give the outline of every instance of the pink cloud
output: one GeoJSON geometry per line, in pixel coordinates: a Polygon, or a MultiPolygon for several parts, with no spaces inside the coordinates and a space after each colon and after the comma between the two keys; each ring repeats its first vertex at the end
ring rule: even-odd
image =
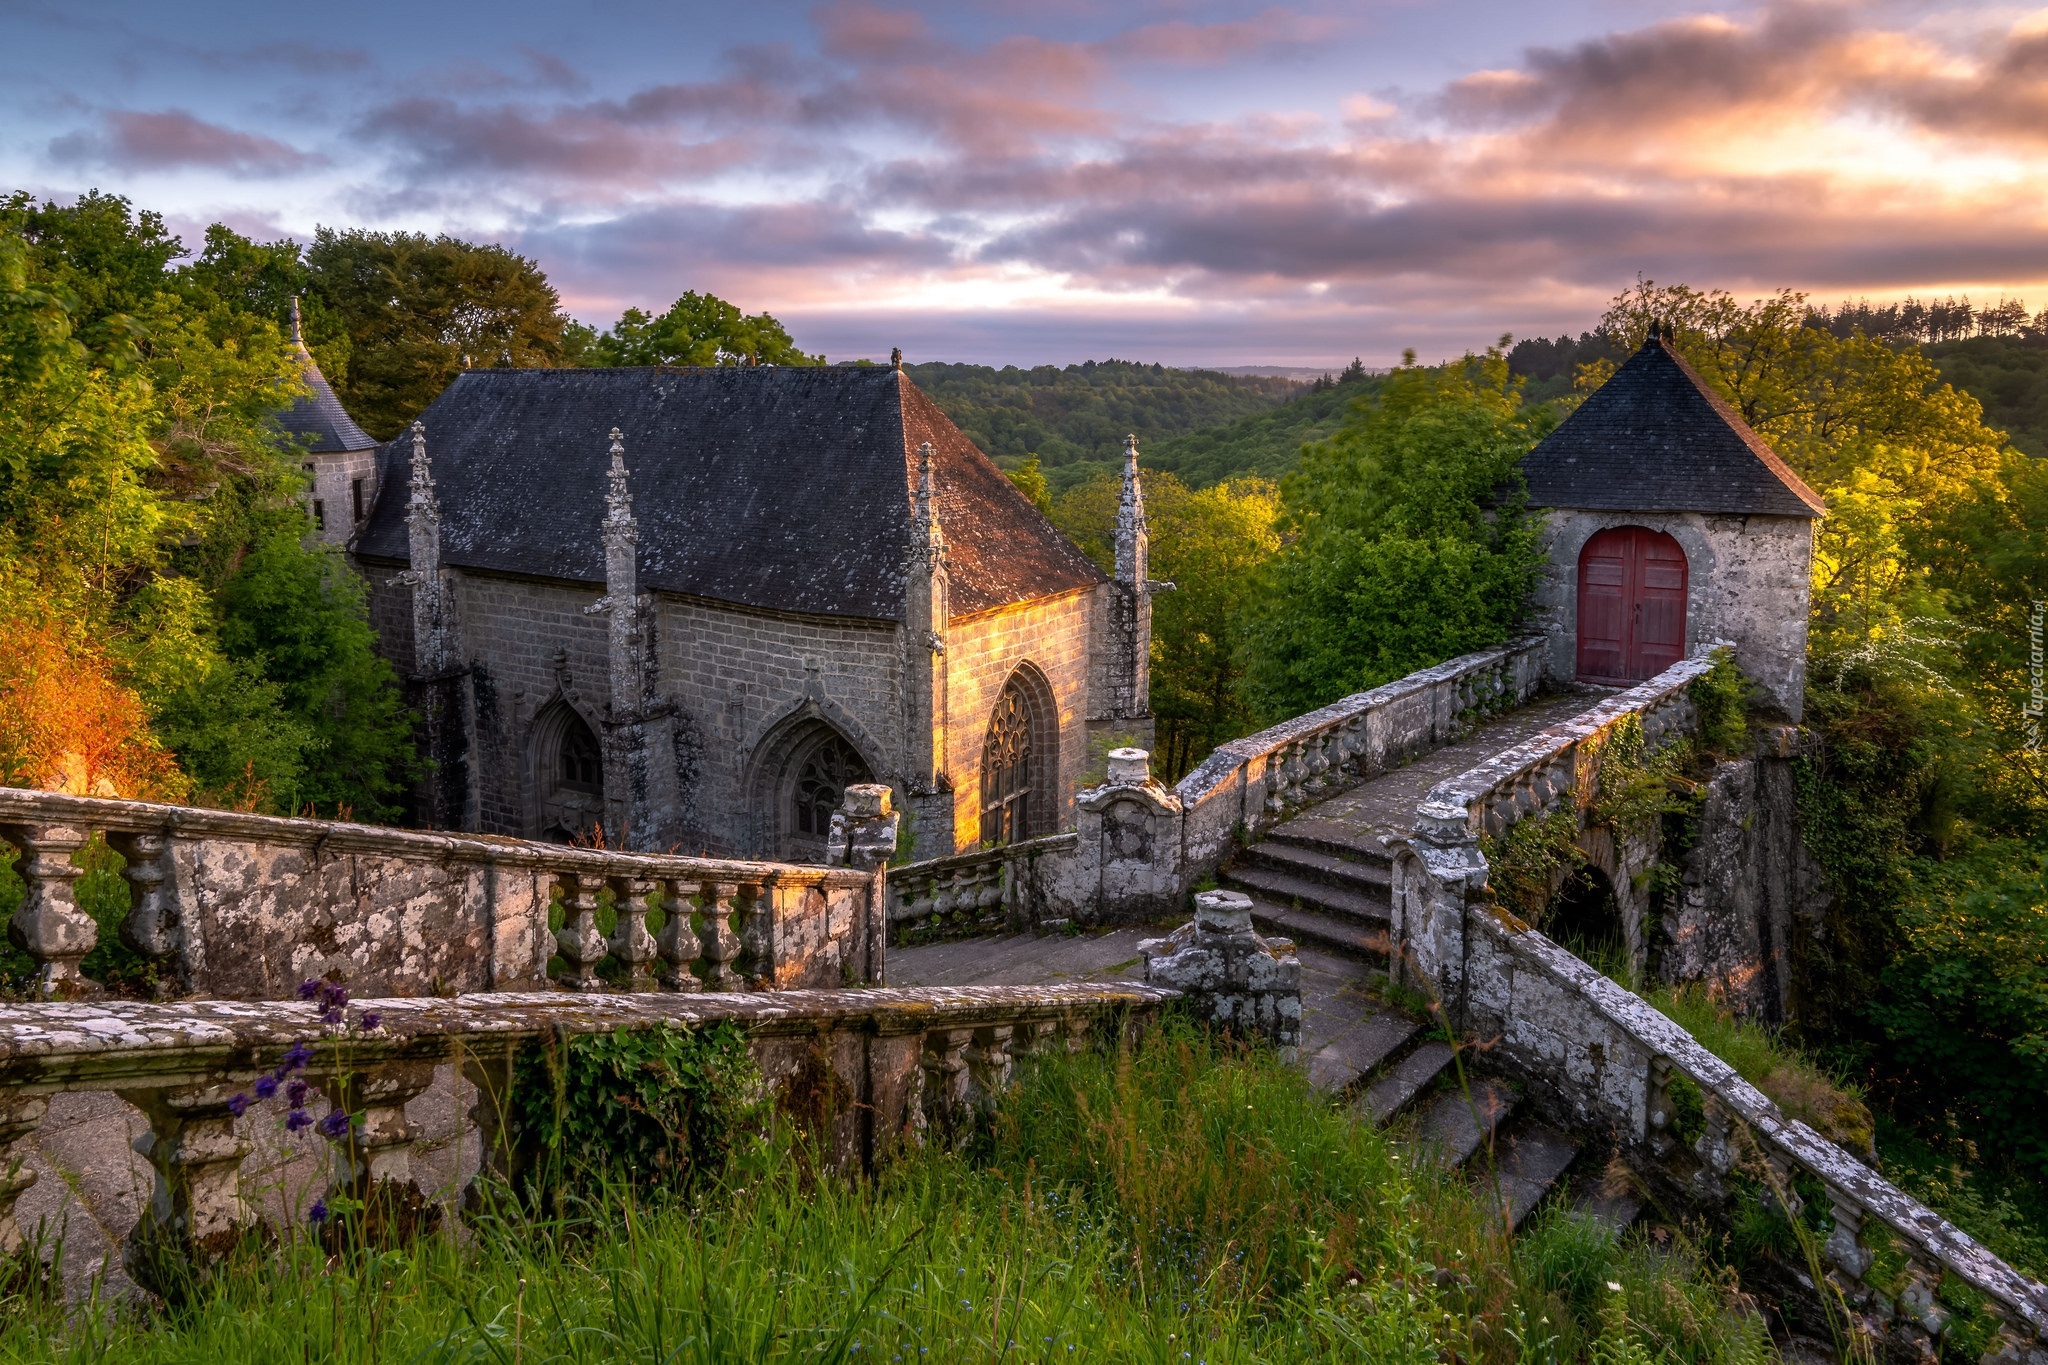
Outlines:
{"type": "Polygon", "coordinates": [[[328,164],[324,156],[303,152],[279,140],[202,121],[186,111],[173,109],[160,112],[109,111],[102,117],[100,130],[69,134],[53,140],[48,150],[54,160],[74,164],[95,164],[136,171],[206,168],[252,177],[284,175],[328,164]]]}

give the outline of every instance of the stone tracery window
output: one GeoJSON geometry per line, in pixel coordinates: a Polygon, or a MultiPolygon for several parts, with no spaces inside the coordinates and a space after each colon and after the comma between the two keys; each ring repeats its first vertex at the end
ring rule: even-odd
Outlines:
{"type": "Polygon", "coordinates": [[[848,784],[872,781],[866,764],[852,745],[835,732],[828,731],[800,762],[792,791],[792,828],[798,836],[824,840],[829,834],[832,814],[840,807],[848,784]]]}
{"type": "Polygon", "coordinates": [[[592,793],[602,793],[602,759],[595,739],[586,726],[579,723],[566,726],[559,751],[559,785],[565,788],[592,793]]]}
{"type": "Polygon", "coordinates": [[[992,847],[1029,837],[1032,813],[1033,728],[1030,701],[1018,679],[1013,677],[1005,686],[995,708],[983,746],[981,768],[981,836],[984,847],[992,847]]]}

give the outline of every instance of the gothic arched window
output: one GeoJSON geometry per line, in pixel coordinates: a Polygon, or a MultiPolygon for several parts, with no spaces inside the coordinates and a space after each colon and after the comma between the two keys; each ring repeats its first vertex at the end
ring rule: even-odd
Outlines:
{"type": "Polygon", "coordinates": [[[995,708],[983,746],[981,766],[981,835],[984,848],[1010,843],[1029,836],[1032,829],[1033,755],[1033,719],[1030,698],[1014,676],[1005,686],[995,708]]]}
{"type": "Polygon", "coordinates": [[[829,835],[832,815],[841,806],[846,786],[871,780],[867,766],[853,746],[837,733],[828,730],[800,761],[792,791],[792,828],[798,836],[823,840],[829,835]]]}
{"type": "Polygon", "coordinates": [[[587,726],[578,721],[565,726],[559,751],[559,783],[562,787],[592,793],[602,793],[602,759],[597,743],[587,726]]]}
{"type": "Polygon", "coordinates": [[[532,754],[539,806],[537,824],[541,838],[564,842],[592,833],[602,817],[604,781],[602,748],[593,730],[575,710],[559,699],[544,710],[535,725],[532,754]]]}

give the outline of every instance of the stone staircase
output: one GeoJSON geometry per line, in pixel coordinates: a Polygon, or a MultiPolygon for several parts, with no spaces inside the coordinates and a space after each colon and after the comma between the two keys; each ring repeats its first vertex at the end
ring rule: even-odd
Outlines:
{"type": "MultiPolygon", "coordinates": [[[[1251,897],[1255,924],[1263,932],[1384,971],[1389,949],[1392,858],[1386,839],[1411,828],[1416,807],[1434,784],[1586,708],[1585,696],[1545,698],[1479,728],[1466,738],[1300,812],[1239,853],[1219,874],[1219,885],[1251,897]]],[[[1395,1127],[1402,1141],[1483,1182],[1492,1181],[1510,1225],[1517,1227],[1565,1177],[1581,1149],[1576,1141],[1521,1111],[1519,1094],[1505,1081],[1458,1070],[1453,1048],[1415,1015],[1382,1006],[1336,1032],[1307,1059],[1311,1083],[1347,1104],[1362,1122],[1395,1127]]]]}

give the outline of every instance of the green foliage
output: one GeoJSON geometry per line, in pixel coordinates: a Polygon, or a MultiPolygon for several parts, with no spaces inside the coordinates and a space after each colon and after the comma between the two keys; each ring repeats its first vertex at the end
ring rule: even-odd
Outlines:
{"type": "Polygon", "coordinates": [[[1049,485],[1038,458],[1033,455],[1005,473],[1010,480],[1041,513],[1051,516],[1053,508],[1049,485]]]}
{"type": "Polygon", "coordinates": [[[1750,703],[1750,686],[1736,663],[1734,651],[1725,647],[1714,651],[1711,670],[1688,684],[1688,694],[1698,714],[1699,744],[1706,753],[1722,757],[1740,757],[1748,748],[1748,714],[1750,703]]]}
{"type": "Polygon", "coordinates": [[[1266,410],[1299,391],[1299,386],[1284,380],[1235,376],[1108,359],[1060,368],[1045,364],[1028,370],[945,363],[906,364],[905,371],[981,449],[1007,468],[1034,455],[1042,462],[1055,496],[1097,474],[1119,470],[1124,435],[1136,433],[1144,443],[1148,467],[1159,463],[1150,456],[1153,444],[1266,410]]]}
{"type": "Polygon", "coordinates": [[[1348,371],[1343,382],[1298,389],[1281,403],[1225,424],[1146,442],[1146,465],[1173,473],[1189,486],[1197,488],[1249,475],[1278,481],[1296,469],[1304,446],[1334,437],[1357,402],[1379,393],[1381,378],[1348,371]]]}
{"type": "Polygon", "coordinates": [[[1967,1130],[1995,1135],[2006,1152],[2048,1174],[2048,1136],[2041,1124],[2043,1095],[2048,1093],[2048,849],[2013,839],[1989,844],[1946,863],[1919,862],[1911,866],[1898,905],[1899,949],[1883,972],[1884,991],[1870,1012],[1892,1045],[1894,1075],[1907,1103],[1931,1110],[1960,1109],[1967,1130]]]}
{"type": "MultiPolygon", "coordinates": [[[[1260,479],[1238,479],[1193,491],[1170,473],[1145,475],[1146,512],[1150,531],[1150,577],[1174,583],[1176,590],[1153,595],[1151,702],[1155,717],[1154,770],[1164,781],[1176,780],[1218,745],[1258,728],[1242,688],[1247,659],[1247,636],[1264,591],[1263,572],[1279,546],[1277,489],[1260,479]]],[[[1107,570],[1112,566],[1120,478],[1104,474],[1067,492],[1054,506],[1054,521],[1107,570]]]]}
{"type": "Polygon", "coordinates": [[[583,364],[697,366],[759,364],[810,366],[824,364],[824,356],[802,353],[781,324],[769,314],[744,315],[738,307],[714,295],[686,292],[664,313],[656,317],[636,308],[627,309],[612,329],[594,337],[583,357],[583,364]]]}
{"type": "Polygon", "coordinates": [[[1498,643],[1518,625],[1539,564],[1535,524],[1527,512],[1516,464],[1553,421],[1548,412],[1526,410],[1498,348],[1477,357],[1429,370],[1409,363],[1389,376],[1376,398],[1359,406],[1338,435],[1305,451],[1299,469],[1282,483],[1282,531],[1290,540],[1272,563],[1271,596],[1256,633],[1250,685],[1257,709],[1270,718],[1288,717],[1461,653],[1498,643]]]}
{"type": "Polygon", "coordinates": [[[351,417],[380,441],[396,436],[462,369],[553,366],[564,363],[567,320],[556,293],[537,264],[498,245],[478,245],[447,236],[320,228],[304,255],[313,310],[308,315],[308,342],[351,417]]]}
{"type": "Polygon", "coordinates": [[[2048,332],[2038,328],[2020,336],[1983,336],[1929,344],[1921,348],[1947,382],[1977,399],[1983,405],[1986,422],[2005,431],[2016,448],[2036,458],[2048,458],[2048,332]]]}
{"type": "Polygon", "coordinates": [[[656,1028],[552,1039],[527,1047],[517,1063],[509,1128],[514,1142],[542,1153],[534,1179],[549,1193],[598,1191],[609,1181],[643,1195],[687,1192],[717,1181],[736,1146],[760,1124],[761,1079],[742,1029],[729,1021],[698,1030],[665,1023],[656,1028]]]}
{"type": "Polygon", "coordinates": [[[1488,882],[1497,899],[1533,926],[1542,928],[1545,913],[1564,878],[1586,861],[1578,845],[1579,813],[1573,808],[1518,820],[1501,837],[1482,836],[1479,847],[1489,866],[1488,882]]]}

